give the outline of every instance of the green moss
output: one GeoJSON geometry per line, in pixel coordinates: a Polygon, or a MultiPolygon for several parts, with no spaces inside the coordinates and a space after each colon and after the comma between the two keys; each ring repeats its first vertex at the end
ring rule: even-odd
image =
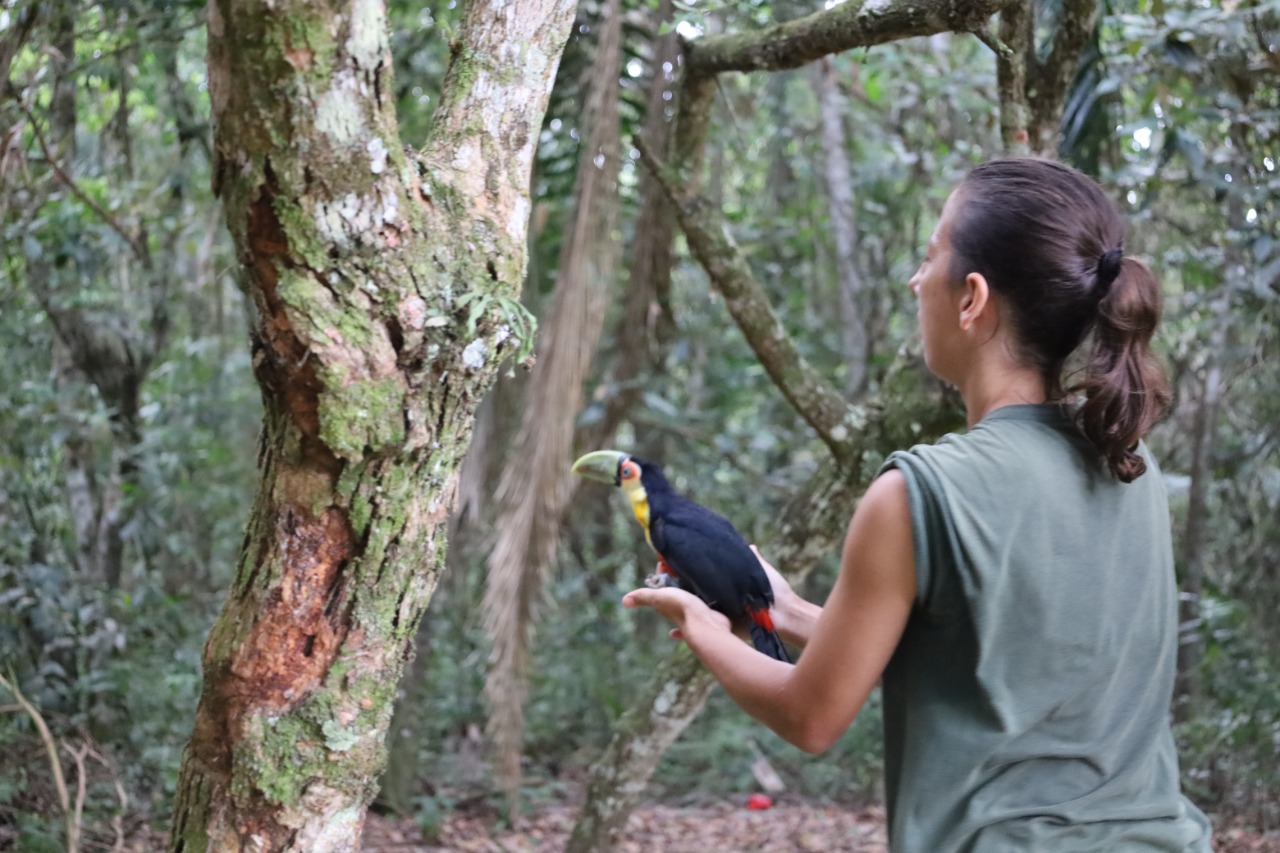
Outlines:
{"type": "Polygon", "coordinates": [[[368,449],[376,453],[392,449],[403,443],[405,436],[403,392],[394,376],[381,379],[359,380],[346,385],[329,387],[321,394],[318,409],[321,439],[338,456],[354,461],[361,459],[368,449]]]}
{"type": "Polygon", "coordinates": [[[269,801],[288,807],[298,804],[307,785],[326,764],[324,752],[320,746],[324,741],[321,727],[305,717],[300,709],[291,714],[275,716],[260,713],[250,717],[243,737],[237,740],[235,747],[236,770],[232,780],[233,795],[244,802],[254,790],[260,791],[269,801]]]}
{"type": "Polygon", "coordinates": [[[332,58],[336,51],[335,43],[329,32],[329,22],[322,17],[305,15],[305,6],[288,15],[285,20],[287,48],[296,51],[305,49],[311,53],[311,65],[306,70],[306,76],[318,85],[326,85],[333,73],[332,58]]]}
{"type": "Polygon", "coordinates": [[[300,257],[311,269],[322,272],[326,269],[328,261],[327,247],[315,238],[316,230],[312,214],[294,199],[280,195],[273,200],[273,209],[286,235],[290,250],[296,257],[300,257]]]}

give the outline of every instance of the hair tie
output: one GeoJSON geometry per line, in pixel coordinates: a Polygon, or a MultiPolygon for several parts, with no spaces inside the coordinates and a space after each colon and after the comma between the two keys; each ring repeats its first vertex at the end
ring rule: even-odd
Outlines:
{"type": "Polygon", "coordinates": [[[1123,258],[1123,244],[1103,252],[1097,263],[1095,272],[1096,276],[1096,291],[1099,299],[1105,298],[1121,270],[1123,258]]]}

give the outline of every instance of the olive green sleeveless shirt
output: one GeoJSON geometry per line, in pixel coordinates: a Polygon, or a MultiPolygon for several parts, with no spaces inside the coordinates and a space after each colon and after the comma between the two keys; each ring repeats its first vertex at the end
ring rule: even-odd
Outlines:
{"type": "Polygon", "coordinates": [[[895,453],[884,463],[903,472],[909,492],[918,592],[904,635],[884,674],[885,778],[891,848],[897,853],[1072,851],[1210,851],[1209,822],[1180,792],[1177,759],[1168,719],[1177,645],[1176,589],[1166,494],[1160,472],[1144,446],[1147,472],[1129,485],[1117,481],[1061,408],[1055,405],[1017,405],[996,410],[966,434],[945,436],[938,444],[895,453]]]}

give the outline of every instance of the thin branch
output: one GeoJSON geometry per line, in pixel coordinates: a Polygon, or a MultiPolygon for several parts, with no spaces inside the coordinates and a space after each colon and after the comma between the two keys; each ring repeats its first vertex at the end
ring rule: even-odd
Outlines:
{"type": "Polygon", "coordinates": [[[79,847],[79,840],[82,828],[82,819],[87,790],[87,773],[85,758],[91,750],[86,744],[79,749],[72,749],[65,740],[60,743],[64,750],[71,755],[75,763],[77,770],[76,794],[74,808],[68,822],[69,829],[67,847],[68,853],[78,853],[79,847]],[[75,833],[73,838],[70,829],[74,825],[75,833]]]}
{"type": "Polygon", "coordinates": [[[87,755],[96,760],[109,772],[120,803],[120,810],[112,819],[111,824],[116,837],[112,849],[112,853],[125,853],[125,834],[123,821],[129,807],[129,799],[116,769],[105,755],[86,744],[87,755]]]}
{"type": "Polygon", "coordinates": [[[985,25],[974,30],[972,34],[983,44],[991,50],[995,56],[1011,61],[1015,55],[1013,48],[1003,42],[995,28],[985,25]]]}
{"type": "Polygon", "coordinates": [[[663,188],[672,203],[691,250],[723,297],[735,321],[775,384],[797,412],[817,433],[839,462],[848,462],[857,456],[857,434],[865,424],[865,413],[847,402],[831,383],[809,364],[799,352],[774,312],[762,287],[753,275],[718,214],[702,199],[694,195],[657,159],[644,140],[636,138],[642,161],[663,188]]]}
{"type": "Polygon", "coordinates": [[[4,676],[0,675],[0,686],[12,693],[21,709],[26,712],[36,726],[46,750],[54,780],[54,784],[59,798],[59,803],[66,817],[68,851],[78,851],[78,826],[73,817],[70,798],[60,762],[56,743],[45,721],[37,709],[30,704],[15,684],[10,683],[4,676]]]}
{"type": "Polygon", "coordinates": [[[58,179],[115,231],[130,247],[134,254],[146,267],[150,268],[150,257],[144,245],[138,241],[136,237],[128,233],[120,222],[84,191],[59,164],[47,144],[34,115],[26,104],[20,104],[20,108],[28,120],[38,144],[47,162],[53,170],[58,179]]]}

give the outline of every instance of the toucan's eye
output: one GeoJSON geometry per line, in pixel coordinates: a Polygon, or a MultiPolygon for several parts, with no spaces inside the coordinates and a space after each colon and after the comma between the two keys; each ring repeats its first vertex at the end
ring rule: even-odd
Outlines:
{"type": "Polygon", "coordinates": [[[625,481],[633,479],[638,477],[640,473],[639,467],[635,462],[629,461],[624,461],[620,467],[619,475],[621,480],[625,481]]]}

